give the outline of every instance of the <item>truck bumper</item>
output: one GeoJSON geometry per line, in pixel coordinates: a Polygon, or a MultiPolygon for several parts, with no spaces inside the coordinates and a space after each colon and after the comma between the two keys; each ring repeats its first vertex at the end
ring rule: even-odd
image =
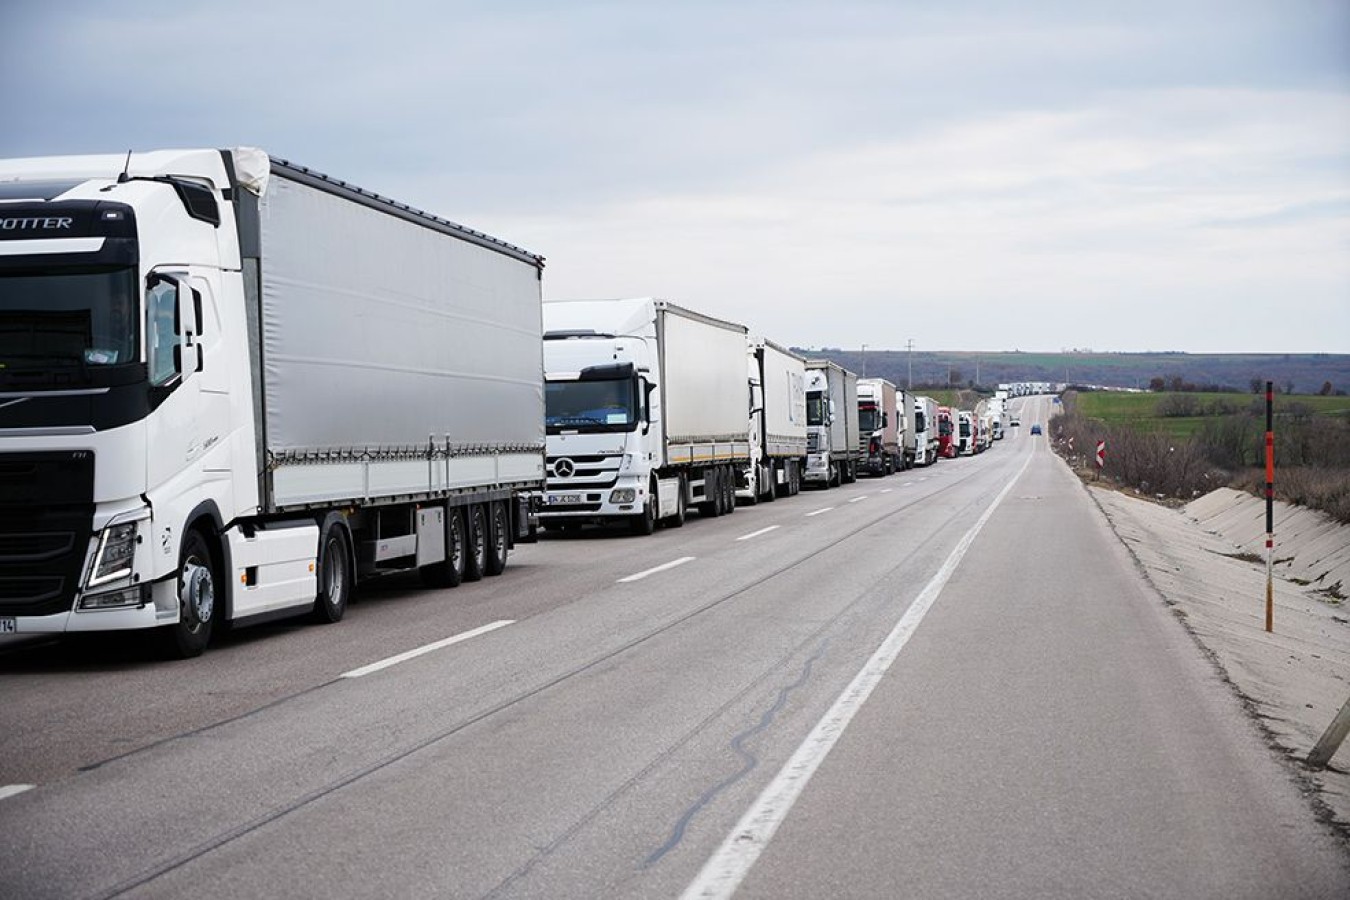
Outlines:
{"type": "Polygon", "coordinates": [[[643,512],[648,496],[647,479],[643,478],[620,478],[613,486],[548,488],[539,495],[538,518],[541,525],[565,523],[583,524],[628,519],[643,512]]]}
{"type": "Polygon", "coordinates": [[[21,616],[15,618],[15,630],[11,634],[53,634],[147,629],[176,621],[176,611],[169,613],[167,617],[160,618],[153,603],[138,607],[105,610],[73,611],[43,616],[21,616]]]}

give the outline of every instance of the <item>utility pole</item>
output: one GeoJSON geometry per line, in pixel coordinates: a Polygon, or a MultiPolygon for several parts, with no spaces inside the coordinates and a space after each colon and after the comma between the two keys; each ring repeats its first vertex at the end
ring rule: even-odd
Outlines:
{"type": "Polygon", "coordinates": [[[913,386],[912,371],[912,353],[914,345],[913,338],[906,341],[908,354],[907,359],[907,389],[911,391],[913,386]]]}

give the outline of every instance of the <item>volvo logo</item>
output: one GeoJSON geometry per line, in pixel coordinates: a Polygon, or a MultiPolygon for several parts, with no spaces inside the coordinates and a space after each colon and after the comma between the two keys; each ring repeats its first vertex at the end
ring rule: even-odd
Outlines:
{"type": "Polygon", "coordinates": [[[553,469],[555,476],[562,478],[571,478],[575,473],[575,464],[571,459],[563,457],[554,462],[553,469]]]}

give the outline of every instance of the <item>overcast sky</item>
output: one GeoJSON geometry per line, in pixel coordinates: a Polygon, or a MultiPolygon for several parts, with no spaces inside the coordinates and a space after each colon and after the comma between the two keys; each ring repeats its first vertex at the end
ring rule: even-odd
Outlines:
{"type": "Polygon", "coordinates": [[[221,2],[3,0],[0,4],[0,157],[248,144],[500,237],[546,257],[546,297],[662,296],[796,346],[941,350],[1122,350],[1350,352],[1350,0],[1058,2],[793,2],[512,2],[221,2]]]}

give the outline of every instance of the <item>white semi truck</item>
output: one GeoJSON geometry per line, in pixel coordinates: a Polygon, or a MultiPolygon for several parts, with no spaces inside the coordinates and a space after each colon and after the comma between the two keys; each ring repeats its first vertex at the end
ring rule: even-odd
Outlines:
{"type": "Polygon", "coordinates": [[[48,633],[156,629],[169,656],[197,655],[220,623],[247,623],[310,612],[321,622],[341,619],[358,577],[392,569],[419,569],[429,581],[446,586],[500,572],[513,540],[531,534],[524,496],[544,483],[544,450],[540,312],[542,259],[523,250],[250,148],[0,161],[0,633],[48,633]]]}
{"type": "Polygon", "coordinates": [[[763,337],[750,336],[748,340],[748,376],[750,388],[750,459],[740,472],[737,496],[750,505],[762,500],[770,501],[779,496],[792,496],[799,492],[805,468],[807,443],[805,369],[805,359],[763,337]]]}
{"type": "Polygon", "coordinates": [[[598,300],[548,300],[544,302],[544,353],[547,442],[547,486],[539,516],[544,527],[564,529],[587,524],[627,524],[636,534],[650,534],[659,520],[673,527],[683,524],[688,509],[696,506],[702,515],[718,516],[735,511],[737,480],[750,463],[750,386],[747,376],[747,328],[691,311],[663,299],[639,298],[598,300]]]}
{"type": "Polygon", "coordinates": [[[807,408],[808,442],[805,481],[826,487],[855,481],[861,459],[857,375],[828,360],[807,360],[807,408]]]}
{"type": "Polygon", "coordinates": [[[858,379],[857,386],[860,428],[861,467],[871,474],[885,476],[904,468],[903,444],[909,438],[904,417],[899,414],[899,399],[904,396],[893,383],[881,378],[858,379]]]}
{"type": "Polygon", "coordinates": [[[938,459],[939,439],[938,430],[939,426],[937,413],[938,407],[936,400],[925,396],[915,396],[913,401],[915,418],[914,443],[914,465],[919,466],[930,465],[938,459]]]}

